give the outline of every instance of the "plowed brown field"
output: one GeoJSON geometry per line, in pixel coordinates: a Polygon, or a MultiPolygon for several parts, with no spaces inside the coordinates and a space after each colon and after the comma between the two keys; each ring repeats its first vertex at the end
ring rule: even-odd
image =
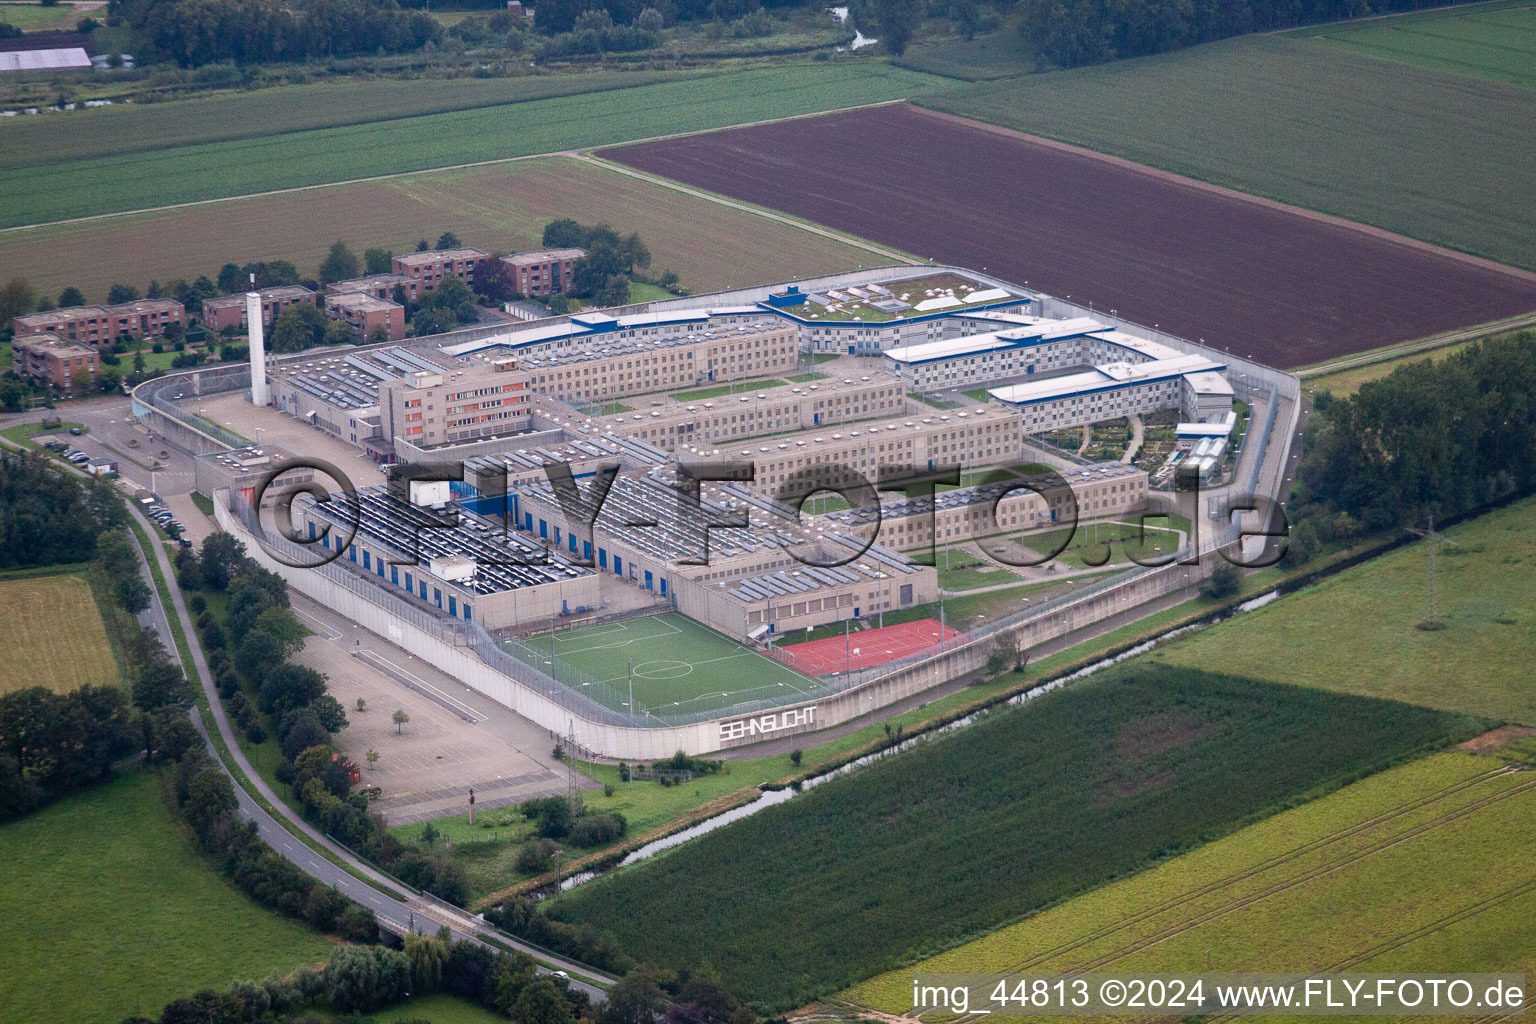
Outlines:
{"type": "Polygon", "coordinates": [[[1536,276],[1174,176],[901,104],[613,148],[599,154],[641,170],[784,212],[949,264],[973,267],[1053,294],[1117,310],[1120,315],[1281,367],[1295,367],[1536,309],[1536,276]]]}

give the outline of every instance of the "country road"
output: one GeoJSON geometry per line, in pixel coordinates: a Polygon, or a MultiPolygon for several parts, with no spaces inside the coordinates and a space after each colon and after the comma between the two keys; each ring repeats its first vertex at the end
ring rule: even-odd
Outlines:
{"type": "MultiPolygon", "coordinates": [[[[518,949],[551,966],[538,968],[541,974],[561,970],[571,975],[570,984],[586,993],[594,1003],[604,1000],[604,989],[577,978],[590,976],[609,984],[613,980],[586,966],[570,962],[501,933],[469,913],[431,897],[412,892],[336,844],[291,811],[255,771],[240,748],[218,696],[181,593],[174,583],[174,572],[163,546],[151,540],[150,548],[171,595],[173,609],[164,609],[158,590],[151,586],[152,603],[162,623],[173,610],[191,649],[193,665],[186,667],[205,693],[218,732],[235,765],[266,804],[284,816],[281,822],[249,793],[238,776],[215,754],[215,759],[231,774],[242,816],[257,823],[259,835],[282,856],[310,875],[374,911],[381,927],[398,934],[411,930],[434,932],[439,925],[447,925],[455,938],[493,947],[500,946],[518,949]],[[322,854],[294,833],[299,833],[331,854],[322,854]],[[484,936],[495,934],[495,942],[487,942],[484,936]]],[[[127,502],[150,538],[155,537],[155,525],[127,502]]],[[[192,710],[194,724],[208,738],[207,725],[198,707],[192,710]]],[[[174,637],[168,630],[164,637],[168,651],[175,651],[174,637]]]]}

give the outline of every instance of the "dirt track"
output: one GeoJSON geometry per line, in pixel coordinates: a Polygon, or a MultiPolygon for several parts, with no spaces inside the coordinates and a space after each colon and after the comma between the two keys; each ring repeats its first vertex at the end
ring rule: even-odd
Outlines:
{"type": "Polygon", "coordinates": [[[598,155],[721,194],[782,211],[947,263],[977,267],[1050,293],[1115,309],[1124,316],[1282,367],[1299,366],[1536,309],[1536,280],[1467,258],[1156,172],[900,104],[609,149],[598,155]]]}

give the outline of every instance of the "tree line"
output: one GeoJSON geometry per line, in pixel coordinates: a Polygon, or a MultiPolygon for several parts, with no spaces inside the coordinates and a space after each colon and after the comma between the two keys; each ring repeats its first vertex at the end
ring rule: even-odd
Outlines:
{"type": "Polygon", "coordinates": [[[1381,380],[1364,383],[1354,395],[1337,399],[1325,391],[1317,396],[1299,472],[1291,543],[1311,548],[1321,541],[1340,540],[1420,522],[1429,515],[1448,516],[1536,487],[1536,465],[1529,456],[1536,443],[1536,331],[1526,330],[1483,341],[1443,358],[1408,363],[1381,380]]]}
{"type": "MultiPolygon", "coordinates": [[[[399,948],[378,944],[337,947],[323,965],[303,968],[286,976],[275,974],[259,982],[240,980],[225,991],[205,990],[167,1004],[156,1019],[137,1015],[125,1018],[121,1024],[263,1024],[314,1019],[310,1011],[322,1007],[350,1019],[382,1011],[411,998],[442,992],[456,996],[526,1024],[573,1024],[594,1019],[589,1000],[564,979],[537,973],[534,960],[525,953],[496,951],[466,940],[454,941],[446,927],[432,935],[409,933],[399,948]]],[[[615,1020],[605,1011],[599,1018],[600,1024],[641,1024],[640,1019],[615,1020]]],[[[649,994],[642,988],[628,1001],[635,1005],[649,994]]],[[[619,992],[622,997],[637,987],[631,983],[619,992]]]]}
{"type": "Polygon", "coordinates": [[[404,10],[392,0],[300,0],[286,3],[275,0],[111,0],[108,15],[121,19],[152,47],[158,57],[189,68],[226,60],[241,63],[288,62],[366,54],[411,52],[442,38],[442,26],[425,12],[404,10]]]}
{"type": "Polygon", "coordinates": [[[1239,35],[1357,17],[1363,14],[1413,10],[1430,5],[1422,0],[1386,0],[1367,9],[1353,0],[1112,0],[1041,0],[1020,5],[1022,33],[1041,61],[1061,67],[1086,65],[1169,51],[1239,35]]]}

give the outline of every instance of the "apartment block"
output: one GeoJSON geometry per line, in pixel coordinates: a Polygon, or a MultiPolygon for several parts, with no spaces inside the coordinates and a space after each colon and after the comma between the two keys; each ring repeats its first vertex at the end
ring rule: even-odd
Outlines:
{"type": "Polygon", "coordinates": [[[360,278],[334,282],[325,287],[327,296],[348,293],[360,293],[369,294],[377,298],[393,301],[396,286],[400,287],[409,301],[416,301],[423,290],[421,279],[398,273],[381,273],[360,278]]]}
{"type": "Polygon", "coordinates": [[[42,386],[49,386],[67,394],[72,391],[75,375],[84,370],[94,379],[99,369],[97,350],[86,344],[62,338],[52,332],[15,338],[13,345],[14,372],[42,386]]]}
{"type": "Polygon", "coordinates": [[[508,269],[514,292],[526,296],[544,296],[552,293],[569,291],[573,280],[575,262],[587,254],[581,247],[527,251],[504,257],[500,260],[508,269]]]}
{"type": "Polygon", "coordinates": [[[397,341],[405,336],[404,308],[398,304],[363,292],[328,295],[324,311],[331,319],[343,321],[353,329],[360,344],[373,342],[375,333],[381,326],[387,332],[389,341],[397,341]]]}
{"type": "Polygon", "coordinates": [[[472,287],[479,270],[491,257],[480,249],[468,248],[458,249],[428,250],[396,256],[392,260],[392,270],[395,274],[416,279],[422,291],[433,291],[447,276],[459,277],[465,284],[472,287]]]}
{"type": "MultiPolygon", "coordinates": [[[[246,296],[242,292],[204,300],[200,317],[201,322],[210,330],[217,332],[230,328],[248,329],[246,313],[246,296]]],[[[315,304],[315,292],[302,286],[290,285],[273,287],[259,290],[263,324],[270,325],[281,311],[297,303],[315,304]]]]}

